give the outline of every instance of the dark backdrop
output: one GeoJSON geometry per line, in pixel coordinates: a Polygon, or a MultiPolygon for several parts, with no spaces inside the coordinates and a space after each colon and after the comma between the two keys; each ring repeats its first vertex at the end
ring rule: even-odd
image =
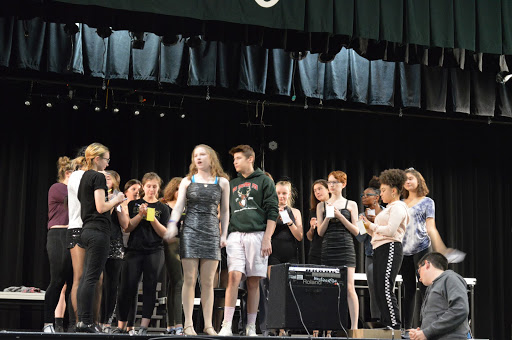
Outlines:
{"type": "MultiPolygon", "coordinates": [[[[258,153],[258,162],[262,160],[260,149],[261,142],[278,141],[279,148],[272,152],[266,148],[265,169],[277,179],[287,175],[298,190],[297,206],[307,216],[310,187],[313,180],[326,177],[329,171],[339,169],[348,173],[347,197],[356,201],[370,178],[386,168],[416,168],[424,174],[437,208],[436,220],[438,228],[447,245],[461,249],[468,253],[465,262],[451,267],[466,277],[476,277],[476,337],[510,338],[510,322],[512,315],[507,305],[511,300],[510,290],[506,288],[511,279],[510,263],[511,253],[511,178],[507,167],[512,136],[510,126],[443,120],[385,116],[347,112],[296,109],[266,106],[263,121],[273,126],[265,128],[264,135],[259,127],[242,125],[250,119],[254,123],[259,121],[253,110],[234,103],[197,101],[187,103],[185,119],[169,114],[162,118],[146,114],[134,116],[126,112],[115,115],[104,112],[96,113],[87,108],[75,112],[62,104],[50,109],[39,105],[23,106],[23,93],[3,83],[0,93],[1,110],[0,163],[0,191],[5,198],[0,205],[0,269],[0,288],[12,285],[32,285],[45,288],[49,281],[46,250],[47,190],[55,180],[57,158],[62,155],[73,156],[77,148],[95,141],[103,143],[111,149],[111,167],[120,173],[123,185],[130,178],[141,178],[146,171],[157,171],[166,182],[173,176],[182,176],[186,173],[194,144],[205,143],[217,150],[225,169],[234,174],[228,148],[241,143],[251,144],[258,153]]],[[[359,260],[358,272],[363,269],[359,260]]]]}

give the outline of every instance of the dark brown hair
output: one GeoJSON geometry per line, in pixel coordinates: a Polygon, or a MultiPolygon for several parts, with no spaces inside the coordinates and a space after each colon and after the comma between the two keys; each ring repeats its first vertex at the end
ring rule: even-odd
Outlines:
{"type": "MultiPolygon", "coordinates": [[[[406,174],[410,173],[411,174],[417,179],[418,185],[417,190],[416,192],[418,197],[422,197],[428,195],[429,191],[424,178],[419,171],[418,171],[413,168],[409,168],[405,170],[406,174]]],[[[407,199],[409,195],[409,191],[404,188],[402,193],[402,197],[407,199]]]]}
{"type": "Polygon", "coordinates": [[[313,183],[311,188],[310,203],[310,209],[315,211],[318,204],[320,202],[316,197],[314,193],[314,187],[316,184],[320,184],[326,188],[328,191],[328,184],[326,180],[324,179],[318,179],[313,183]]]}
{"type": "Polygon", "coordinates": [[[421,265],[426,261],[430,262],[435,268],[439,269],[444,271],[448,269],[448,261],[445,256],[440,253],[436,252],[432,252],[424,255],[417,264],[418,268],[421,265]]]}
{"type": "Polygon", "coordinates": [[[252,155],[255,160],[255,153],[252,147],[248,145],[239,145],[234,147],[229,151],[230,156],[231,154],[233,157],[235,153],[237,153],[241,152],[247,158],[251,157],[252,155]]]}
{"type": "Polygon", "coordinates": [[[122,192],[125,192],[132,186],[137,184],[141,186],[142,188],[142,186],[141,182],[137,179],[129,179],[131,180],[127,181],[124,187],[124,191],[122,192]]]}
{"type": "Polygon", "coordinates": [[[382,171],[379,177],[379,180],[381,184],[388,185],[392,188],[396,188],[398,193],[398,195],[400,195],[403,188],[403,186],[407,178],[406,177],[405,171],[404,171],[400,169],[390,169],[382,171]]]}

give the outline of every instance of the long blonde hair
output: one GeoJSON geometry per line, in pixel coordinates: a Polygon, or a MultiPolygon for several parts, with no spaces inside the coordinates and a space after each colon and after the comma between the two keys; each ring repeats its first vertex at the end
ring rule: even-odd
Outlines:
{"type": "Polygon", "coordinates": [[[88,170],[94,169],[93,168],[93,162],[95,157],[102,157],[105,153],[109,152],[109,149],[105,146],[99,143],[93,143],[89,145],[85,151],[86,166],[88,170]]]}
{"type": "Polygon", "coordinates": [[[291,208],[294,205],[295,201],[295,193],[292,187],[291,182],[287,181],[280,181],[276,183],[276,188],[278,184],[279,185],[280,185],[288,188],[289,192],[289,196],[287,202],[287,206],[291,208]]]}
{"type": "Polygon", "coordinates": [[[211,174],[216,177],[223,177],[229,180],[229,176],[225,173],[221,165],[217,154],[215,150],[214,150],[209,146],[204,144],[200,144],[195,146],[192,152],[191,159],[191,163],[189,167],[189,172],[186,177],[191,181],[192,176],[198,173],[198,170],[195,164],[194,159],[194,153],[197,148],[202,147],[206,151],[210,158],[210,163],[211,174]]]}

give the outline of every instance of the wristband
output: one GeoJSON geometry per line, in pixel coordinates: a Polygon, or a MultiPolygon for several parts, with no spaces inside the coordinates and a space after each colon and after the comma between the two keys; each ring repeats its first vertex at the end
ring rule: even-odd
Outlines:
{"type": "Polygon", "coordinates": [[[170,223],[176,222],[176,221],[171,219],[167,222],[170,223]]]}

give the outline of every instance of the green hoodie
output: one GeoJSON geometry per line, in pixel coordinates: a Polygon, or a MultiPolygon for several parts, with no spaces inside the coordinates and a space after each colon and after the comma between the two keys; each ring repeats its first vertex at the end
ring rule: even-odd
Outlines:
{"type": "Polygon", "coordinates": [[[230,181],[230,217],[229,232],[247,232],[266,231],[267,220],[276,221],[279,213],[278,206],[278,199],[273,181],[259,169],[257,169],[246,178],[239,174],[238,177],[230,181]]]}

